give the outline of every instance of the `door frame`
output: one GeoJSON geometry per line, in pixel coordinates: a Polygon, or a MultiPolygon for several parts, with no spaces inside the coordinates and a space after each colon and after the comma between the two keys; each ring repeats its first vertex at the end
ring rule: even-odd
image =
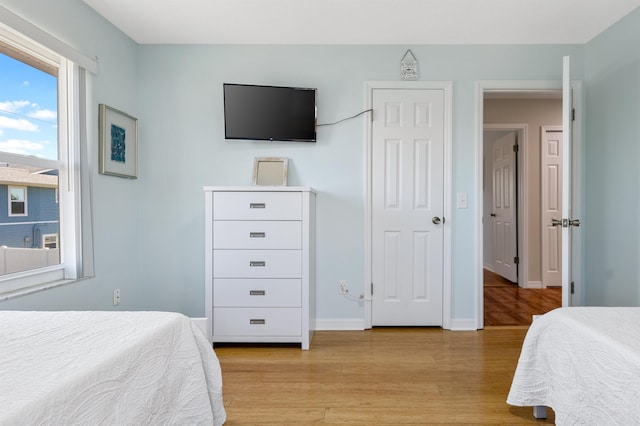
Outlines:
{"type": "MultiPolygon", "coordinates": [[[[476,329],[484,328],[483,268],[483,228],[482,223],[484,206],[483,201],[482,175],[483,171],[483,146],[484,110],[484,91],[526,92],[542,92],[550,90],[562,90],[562,80],[487,80],[476,82],[476,180],[475,197],[477,201],[475,213],[476,221],[475,274],[476,302],[476,329]]],[[[573,192],[574,216],[581,217],[583,210],[582,184],[583,176],[583,164],[584,159],[582,154],[583,100],[581,81],[571,81],[571,88],[573,96],[573,106],[575,110],[575,120],[573,124],[572,179],[573,192]]],[[[582,241],[579,234],[575,239],[575,245],[573,253],[573,276],[575,284],[575,291],[573,297],[576,305],[583,305],[582,286],[582,241]]]]}
{"type": "MultiPolygon", "coordinates": [[[[451,231],[453,219],[451,207],[452,181],[452,81],[370,81],[365,83],[365,107],[368,111],[373,108],[373,89],[383,89],[406,90],[412,89],[435,90],[444,90],[444,147],[443,170],[444,174],[443,249],[443,308],[442,329],[451,329],[451,231]]],[[[372,329],[372,295],[371,291],[372,277],[372,216],[373,212],[372,203],[372,140],[373,136],[371,123],[373,122],[375,111],[371,111],[371,119],[365,126],[365,162],[364,167],[365,177],[365,191],[364,244],[365,248],[363,293],[364,309],[364,329],[372,329]]]]}
{"type": "MultiPolygon", "coordinates": [[[[528,190],[527,179],[528,175],[527,156],[527,152],[529,143],[528,136],[528,123],[507,123],[503,124],[499,123],[489,123],[483,125],[483,131],[514,131],[523,138],[518,140],[519,149],[517,153],[518,169],[517,179],[518,199],[517,221],[518,223],[518,253],[520,260],[518,267],[518,286],[524,288],[535,288],[535,286],[530,286],[528,275],[528,242],[529,236],[527,224],[528,224],[528,190]]],[[[484,194],[480,193],[483,197],[481,202],[484,202],[484,194]]],[[[484,139],[481,146],[484,148],[484,139]]],[[[482,261],[484,268],[484,255],[482,261]]]]}

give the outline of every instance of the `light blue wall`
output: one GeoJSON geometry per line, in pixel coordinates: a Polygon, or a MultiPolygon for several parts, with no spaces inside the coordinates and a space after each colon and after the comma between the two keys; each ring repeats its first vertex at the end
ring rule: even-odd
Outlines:
{"type": "Polygon", "coordinates": [[[290,156],[290,184],[316,187],[318,194],[318,318],[323,319],[362,319],[362,307],[337,295],[337,279],[347,279],[353,292],[359,292],[363,285],[364,227],[364,117],[320,130],[317,144],[241,142],[227,142],[223,140],[221,84],[227,82],[305,86],[319,88],[319,122],[331,122],[363,110],[365,81],[398,80],[400,58],[409,47],[419,60],[421,80],[453,80],[453,192],[469,192],[469,209],[453,211],[453,318],[475,319],[474,268],[477,224],[473,214],[476,202],[475,82],[479,80],[520,79],[560,80],[562,55],[571,54],[573,78],[585,80],[587,105],[586,130],[585,234],[586,300],[588,304],[639,304],[639,231],[635,224],[640,214],[637,190],[640,179],[638,170],[640,126],[640,56],[636,44],[640,37],[640,12],[636,11],[593,41],[580,46],[138,46],[79,0],[34,1],[2,0],[2,4],[89,56],[99,57],[100,73],[94,80],[95,119],[92,123],[92,177],[97,278],[2,303],[0,309],[111,309],[112,288],[122,288],[122,309],[173,309],[191,315],[203,315],[204,222],[202,185],[249,185],[254,156],[290,156]],[[97,174],[97,103],[106,103],[140,118],[140,179],[132,181],[97,174]]]}
{"type": "Polygon", "coordinates": [[[640,52],[638,45],[640,38],[640,8],[586,45],[587,90],[586,203],[585,221],[586,237],[585,248],[586,282],[585,295],[587,305],[629,305],[638,306],[640,302],[640,228],[638,224],[640,213],[640,52]]]}
{"type": "Polygon", "coordinates": [[[112,293],[114,288],[121,288],[123,302],[117,309],[136,309],[139,305],[137,298],[139,293],[138,249],[139,199],[138,194],[141,189],[139,182],[104,176],[97,173],[98,156],[97,149],[98,103],[104,103],[136,115],[137,111],[136,82],[137,78],[136,63],[137,45],[96,13],[80,0],[39,1],[35,0],[1,0],[0,4],[31,22],[89,57],[99,57],[99,74],[93,78],[94,98],[94,113],[90,120],[91,135],[90,140],[91,175],[93,190],[93,213],[96,278],[0,303],[0,309],[90,309],[101,310],[112,309],[112,293]]]}
{"type": "Polygon", "coordinates": [[[353,293],[360,294],[364,285],[364,127],[366,118],[362,117],[330,127],[320,127],[317,144],[225,141],[223,135],[222,86],[224,82],[318,87],[318,122],[325,123],[348,117],[365,108],[365,81],[399,80],[399,63],[407,48],[411,48],[419,62],[421,80],[453,80],[453,192],[467,192],[470,196],[468,210],[454,210],[449,222],[453,227],[453,313],[455,320],[475,319],[475,236],[477,225],[474,215],[476,164],[475,116],[476,112],[476,80],[518,79],[561,80],[562,55],[572,55],[573,78],[584,78],[584,46],[171,46],[144,45],[138,52],[138,100],[141,142],[140,189],[140,222],[141,308],[177,309],[195,315],[202,315],[204,302],[204,212],[202,186],[207,185],[250,185],[254,156],[285,156],[290,158],[289,184],[317,188],[317,315],[319,319],[363,319],[363,306],[337,295],[337,280],[346,278],[353,293]]]}

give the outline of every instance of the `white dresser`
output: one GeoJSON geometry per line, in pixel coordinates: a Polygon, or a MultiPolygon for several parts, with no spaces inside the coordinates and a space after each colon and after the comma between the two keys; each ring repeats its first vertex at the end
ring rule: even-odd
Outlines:
{"type": "Polygon", "coordinates": [[[311,188],[295,187],[205,187],[205,306],[207,318],[207,333],[213,342],[299,342],[302,349],[308,350],[315,325],[315,193],[311,188]]]}

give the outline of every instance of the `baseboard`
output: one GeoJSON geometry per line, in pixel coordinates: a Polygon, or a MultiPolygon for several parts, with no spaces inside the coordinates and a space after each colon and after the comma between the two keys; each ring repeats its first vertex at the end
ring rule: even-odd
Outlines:
{"type": "MultiPolygon", "coordinates": [[[[318,331],[324,330],[329,331],[365,330],[363,319],[317,319],[315,330],[318,331]]],[[[472,319],[452,319],[450,330],[459,331],[464,331],[477,330],[476,320],[472,319]]]]}
{"type": "Polygon", "coordinates": [[[337,330],[335,331],[344,330],[364,330],[364,319],[357,319],[347,318],[345,319],[316,319],[315,324],[315,331],[324,330],[337,330]]]}
{"type": "Polygon", "coordinates": [[[456,331],[473,331],[477,330],[477,325],[475,319],[451,319],[451,330],[456,331]]]}
{"type": "Polygon", "coordinates": [[[528,281],[527,286],[526,288],[533,289],[539,289],[543,288],[542,282],[540,281],[528,281]]]}
{"type": "Polygon", "coordinates": [[[193,324],[197,325],[202,331],[205,336],[206,336],[206,323],[207,319],[206,317],[204,318],[190,318],[193,324]]]}

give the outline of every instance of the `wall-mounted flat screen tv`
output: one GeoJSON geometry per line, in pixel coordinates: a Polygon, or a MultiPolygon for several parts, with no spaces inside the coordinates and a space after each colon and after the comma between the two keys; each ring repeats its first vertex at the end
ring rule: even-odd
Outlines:
{"type": "Polygon", "coordinates": [[[225,139],[316,142],[316,118],[317,110],[316,89],[289,87],[236,84],[223,84],[224,93],[225,139]]]}

